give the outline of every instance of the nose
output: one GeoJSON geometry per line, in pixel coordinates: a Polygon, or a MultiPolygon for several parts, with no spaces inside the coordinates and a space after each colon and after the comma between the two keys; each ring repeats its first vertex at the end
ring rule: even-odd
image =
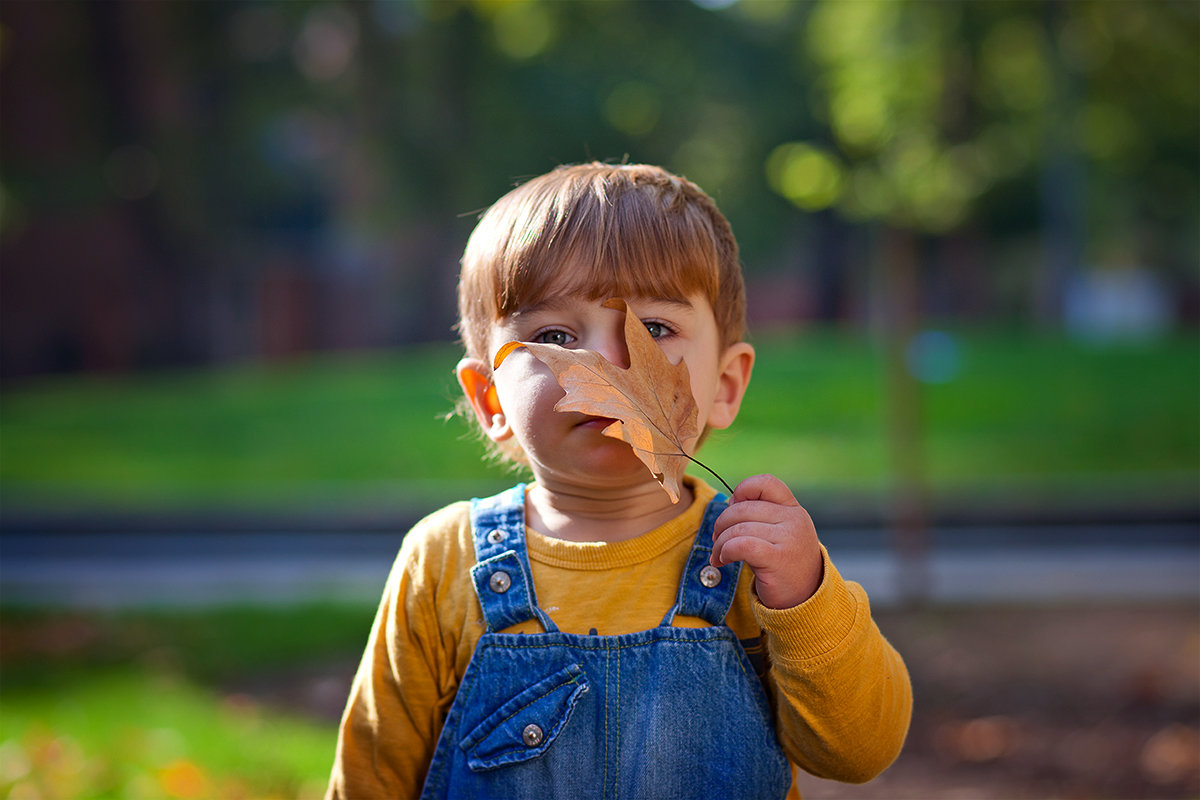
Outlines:
{"type": "Polygon", "coordinates": [[[615,331],[609,332],[595,340],[590,348],[599,354],[611,363],[623,369],[628,369],[630,365],[628,350],[623,334],[623,327],[618,326],[615,331]]]}

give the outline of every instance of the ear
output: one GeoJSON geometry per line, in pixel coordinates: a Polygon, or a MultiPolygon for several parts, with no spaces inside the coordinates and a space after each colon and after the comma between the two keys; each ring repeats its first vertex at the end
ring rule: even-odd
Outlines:
{"type": "Polygon", "coordinates": [[[493,441],[499,442],[512,437],[512,431],[503,412],[491,376],[491,371],[488,364],[480,359],[464,358],[457,365],[456,374],[461,387],[485,434],[493,441]]]}
{"type": "Polygon", "coordinates": [[[735,420],[750,380],[756,352],[748,342],[738,342],[727,348],[721,356],[719,373],[717,379],[717,391],[707,421],[707,427],[721,429],[729,427],[735,420]]]}

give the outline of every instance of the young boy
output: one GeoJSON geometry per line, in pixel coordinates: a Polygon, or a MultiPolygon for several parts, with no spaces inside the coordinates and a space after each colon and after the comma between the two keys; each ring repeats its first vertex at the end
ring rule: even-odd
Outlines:
{"type": "Polygon", "coordinates": [[[727,503],[702,481],[687,476],[675,502],[627,443],[601,433],[614,420],[553,410],[564,391],[546,366],[522,347],[493,369],[496,352],[512,340],[595,351],[619,367],[629,366],[622,313],[604,301],[623,297],[671,362],[685,361],[703,429],[725,428],[734,421],[750,378],[755,352],[743,339],[745,299],[736,243],[725,218],[697,186],[654,166],[593,164],[560,168],[511,190],[482,217],[464,253],[459,291],[460,329],[466,353],[456,371],[474,419],[501,454],[527,467],[534,479],[493,498],[453,504],[420,521],[406,537],[390,576],[344,715],[328,798],[796,798],[795,767],[819,776],[853,782],[868,781],[894,761],[903,743],[911,714],[911,689],[904,663],[875,627],[862,587],[840,578],[807,515],[782,481],[764,474],[742,480],[727,503]]]}

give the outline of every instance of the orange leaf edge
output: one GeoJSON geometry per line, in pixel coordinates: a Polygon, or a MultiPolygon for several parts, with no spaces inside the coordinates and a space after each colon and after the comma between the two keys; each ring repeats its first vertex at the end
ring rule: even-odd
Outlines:
{"type": "Polygon", "coordinates": [[[525,346],[524,342],[516,341],[510,341],[501,347],[497,353],[494,360],[493,369],[498,369],[505,359],[514,351],[525,346]]]}

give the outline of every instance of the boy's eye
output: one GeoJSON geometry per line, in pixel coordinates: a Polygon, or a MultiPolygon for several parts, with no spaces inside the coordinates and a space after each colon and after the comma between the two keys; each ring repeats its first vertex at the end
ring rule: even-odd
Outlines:
{"type": "Polygon", "coordinates": [[[565,347],[573,340],[570,334],[565,331],[557,329],[549,329],[536,333],[531,339],[536,343],[550,344],[565,347]]]}
{"type": "Polygon", "coordinates": [[[653,339],[657,339],[669,335],[672,331],[664,323],[653,321],[648,321],[643,323],[653,339]]]}

